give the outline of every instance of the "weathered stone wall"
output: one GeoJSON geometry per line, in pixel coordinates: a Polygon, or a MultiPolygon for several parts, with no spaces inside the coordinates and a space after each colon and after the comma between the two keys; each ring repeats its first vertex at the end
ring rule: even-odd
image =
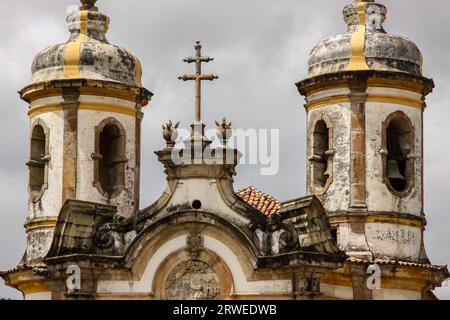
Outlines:
{"type": "MultiPolygon", "coordinates": [[[[29,210],[28,219],[32,219],[42,217],[57,217],[57,216],[62,205],[62,185],[63,141],[63,111],[55,111],[53,112],[44,113],[30,117],[30,135],[31,137],[32,126],[40,118],[45,124],[49,131],[49,154],[51,155],[51,159],[48,164],[48,187],[39,201],[35,203],[29,202],[29,210]]],[[[36,105],[47,102],[43,99],[33,104],[36,105]]]]}
{"type": "Polygon", "coordinates": [[[422,296],[421,292],[417,291],[406,290],[396,289],[377,289],[379,290],[374,290],[373,296],[373,300],[421,300],[422,296]]]}
{"type": "MultiPolygon", "coordinates": [[[[229,208],[222,198],[216,179],[187,179],[179,182],[171,198],[169,206],[176,210],[177,206],[181,209],[185,208],[190,209],[194,200],[199,200],[202,205],[201,209],[208,212],[212,212],[232,223],[238,226],[243,226],[247,227],[251,220],[245,218],[241,215],[229,208]]],[[[172,214],[168,207],[167,215],[172,214]]],[[[161,215],[162,218],[165,215],[161,215]]]]}
{"type": "MultiPolygon", "coordinates": [[[[340,103],[313,109],[308,112],[307,159],[311,158],[313,150],[313,133],[315,123],[320,119],[322,115],[326,115],[331,122],[333,131],[333,141],[335,154],[333,158],[333,181],[328,190],[322,195],[314,189],[311,182],[312,176],[312,164],[307,160],[307,194],[317,194],[327,212],[347,212],[350,201],[350,192],[349,188],[350,182],[350,119],[351,115],[349,103],[340,103]]],[[[325,93],[327,94],[335,94],[335,91],[325,93]]],[[[319,95],[314,98],[320,98],[319,95]]],[[[342,92],[342,89],[337,90],[342,92]]]]}
{"type": "MultiPolygon", "coordinates": [[[[129,218],[134,212],[134,203],[136,159],[135,131],[136,119],[132,116],[107,111],[79,110],[78,133],[78,156],[77,195],[78,200],[88,201],[116,205],[118,208],[118,213],[129,218]],[[118,196],[110,199],[101,194],[93,184],[94,180],[94,161],[91,156],[95,151],[95,127],[99,125],[102,121],[111,117],[117,120],[122,125],[126,132],[126,156],[128,161],[125,165],[125,188],[118,196]]],[[[87,104],[91,103],[103,103],[123,106],[132,110],[135,108],[135,104],[131,102],[119,99],[88,96],[81,96],[80,101],[87,104]]]]}
{"type": "Polygon", "coordinates": [[[136,177],[136,128],[135,103],[122,99],[98,96],[80,96],[73,105],[75,109],[71,110],[75,119],[76,128],[72,128],[72,132],[67,132],[67,118],[64,110],[58,110],[66,102],[62,96],[53,96],[34,100],[30,105],[32,112],[30,118],[30,135],[34,125],[39,122],[45,127],[49,134],[48,145],[49,143],[48,153],[51,158],[48,163],[47,188],[37,202],[29,201],[29,211],[27,221],[27,242],[26,259],[28,263],[36,262],[45,256],[51,244],[53,233],[53,226],[64,202],[67,197],[87,201],[116,205],[120,214],[128,217],[132,215],[135,210],[135,183],[139,181],[136,177]],[[94,161],[91,156],[95,151],[95,127],[103,120],[112,117],[120,122],[126,132],[126,156],[128,160],[125,166],[125,188],[118,196],[110,199],[101,194],[94,185],[94,161]],[[68,167],[66,155],[70,152],[73,157],[74,164],[72,169],[68,167]],[[64,191],[66,182],[69,181],[72,195],[64,191]],[[34,112],[39,108],[44,108],[45,113],[34,112]],[[116,107],[122,111],[117,113],[111,111],[116,107]],[[71,135],[71,142],[67,142],[67,134],[71,135]],[[53,105],[56,110],[45,109],[50,109],[53,105]]]}
{"type": "Polygon", "coordinates": [[[36,228],[38,229],[31,230],[27,232],[26,263],[32,265],[39,262],[39,260],[43,258],[47,253],[50,248],[54,232],[52,228],[36,228]]]}
{"type": "MultiPolygon", "coordinates": [[[[47,186],[42,195],[36,202],[28,200],[28,215],[26,223],[31,224],[35,221],[39,221],[37,225],[27,231],[26,263],[33,263],[44,257],[50,247],[53,235],[53,230],[46,221],[51,220],[56,218],[62,205],[62,176],[63,172],[62,168],[63,160],[63,111],[54,111],[40,114],[30,117],[30,138],[33,127],[38,122],[45,126],[48,136],[48,152],[52,159],[48,162],[46,175],[47,186]]],[[[34,105],[38,105],[47,102],[42,100],[36,101],[34,105]]]]}
{"type": "MultiPolygon", "coordinates": [[[[422,237],[422,229],[421,225],[396,222],[395,218],[414,216],[420,218],[423,212],[422,194],[422,108],[413,105],[421,106],[422,94],[407,90],[384,87],[369,87],[366,90],[367,98],[364,109],[365,137],[365,169],[355,175],[365,175],[366,191],[365,201],[368,215],[385,215],[395,219],[390,221],[367,222],[363,228],[368,246],[373,254],[379,259],[402,259],[408,261],[417,261],[419,256],[422,237]],[[384,147],[382,139],[383,133],[383,123],[391,113],[400,112],[409,118],[414,128],[413,157],[414,166],[411,191],[401,196],[392,192],[386,185],[383,174],[384,165],[381,151],[384,147]]],[[[345,98],[351,92],[347,87],[322,90],[318,91],[308,96],[308,106],[315,106],[308,110],[307,143],[307,155],[308,159],[313,155],[314,135],[315,124],[324,115],[330,120],[333,132],[333,147],[334,151],[332,176],[333,181],[327,190],[317,190],[312,184],[312,165],[308,160],[307,175],[307,187],[308,193],[316,194],[320,199],[328,214],[343,214],[344,218],[337,220],[337,238],[339,247],[344,250],[347,246],[352,235],[351,224],[346,222],[345,217],[349,209],[351,189],[351,149],[354,142],[351,138],[351,116],[350,103],[333,103],[337,97],[345,98]],[[327,104],[327,98],[332,102],[327,104]]]]}
{"type": "MultiPolygon", "coordinates": [[[[367,174],[366,178],[367,188],[367,204],[369,211],[376,212],[391,212],[409,214],[415,215],[420,217],[422,213],[422,115],[422,109],[391,103],[369,102],[366,105],[366,126],[367,134],[366,138],[367,150],[367,174]],[[409,117],[414,127],[415,148],[414,152],[416,157],[413,176],[414,182],[414,186],[410,194],[405,197],[400,198],[390,192],[383,182],[382,169],[382,160],[380,150],[382,147],[382,124],[390,114],[400,110],[409,117]]],[[[421,96],[419,94],[402,90],[382,88],[369,88],[368,91],[372,94],[394,95],[397,97],[405,97],[421,101],[421,96]]]]}
{"type": "Polygon", "coordinates": [[[365,232],[368,244],[375,256],[380,259],[392,260],[399,259],[406,261],[418,261],[421,246],[422,236],[422,232],[421,228],[395,224],[383,223],[367,223],[365,227],[365,232]]]}

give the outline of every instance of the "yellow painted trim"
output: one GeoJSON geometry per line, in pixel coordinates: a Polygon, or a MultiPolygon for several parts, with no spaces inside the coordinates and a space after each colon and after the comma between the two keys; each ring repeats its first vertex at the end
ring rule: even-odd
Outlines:
{"type": "MultiPolygon", "coordinates": [[[[80,95],[88,95],[104,97],[108,97],[121,99],[135,103],[136,103],[137,95],[136,93],[124,90],[118,90],[116,89],[113,91],[107,89],[94,87],[83,87],[81,88],[80,89],[80,95]]],[[[141,102],[140,100],[139,103],[141,102]]]]}
{"type": "Polygon", "coordinates": [[[43,282],[39,281],[28,281],[18,285],[17,288],[25,295],[36,293],[47,292],[51,291],[43,282]]]}
{"type": "Polygon", "coordinates": [[[133,53],[131,53],[135,61],[135,80],[136,84],[140,87],[142,87],[142,76],[143,72],[142,69],[142,65],[140,61],[137,56],[133,53]]]}
{"type": "Polygon", "coordinates": [[[80,95],[88,95],[106,97],[118,98],[121,99],[136,103],[137,94],[134,92],[121,89],[115,89],[111,90],[106,88],[90,87],[83,87],[81,88],[80,89],[80,95]]]}
{"type": "Polygon", "coordinates": [[[64,59],[65,63],[63,74],[63,79],[72,79],[81,78],[80,71],[80,64],[81,44],[86,41],[87,37],[88,23],[88,11],[83,9],[80,13],[80,33],[76,40],[68,44],[65,51],[65,55],[64,59]]]}
{"type": "MultiPolygon", "coordinates": [[[[425,105],[423,101],[415,99],[405,97],[389,95],[368,95],[366,102],[390,103],[395,104],[422,109],[423,109],[425,105]]],[[[316,108],[338,104],[343,103],[350,103],[350,98],[346,95],[335,96],[322,98],[308,102],[305,106],[306,110],[309,111],[316,108]]]]}
{"type": "MultiPolygon", "coordinates": [[[[407,81],[377,78],[368,78],[367,83],[368,87],[384,88],[393,89],[397,89],[414,92],[415,93],[423,94],[424,86],[420,84],[412,82],[407,81]]],[[[330,81],[329,83],[311,86],[311,88],[308,88],[306,94],[308,96],[321,92],[328,90],[335,89],[349,88],[348,81],[330,81]]]]}
{"type": "Polygon", "coordinates": [[[348,81],[344,80],[334,80],[323,83],[315,84],[305,89],[306,93],[306,96],[310,96],[317,93],[322,91],[334,89],[349,88],[349,84],[348,81]]]}
{"type": "Polygon", "coordinates": [[[358,2],[357,5],[358,11],[359,23],[358,30],[352,34],[351,41],[352,56],[346,68],[347,71],[354,70],[368,70],[369,68],[366,62],[365,57],[365,44],[366,22],[366,12],[365,14],[366,6],[367,2],[358,2]]]}
{"type": "Polygon", "coordinates": [[[250,292],[238,293],[234,292],[229,295],[232,297],[238,297],[257,296],[268,296],[266,295],[273,296],[291,296],[292,294],[293,293],[274,292],[250,292]]]}
{"type": "Polygon", "coordinates": [[[367,81],[368,87],[375,87],[380,88],[380,87],[392,89],[397,89],[409,91],[422,94],[423,92],[424,86],[413,82],[386,79],[376,78],[369,78],[367,81]]]}
{"type": "Polygon", "coordinates": [[[45,105],[42,105],[31,108],[28,112],[29,117],[31,117],[39,115],[44,113],[62,111],[63,109],[63,107],[59,104],[49,104],[45,105]]]}
{"type": "MultiPolygon", "coordinates": [[[[366,216],[366,223],[384,223],[402,225],[413,227],[421,228],[422,229],[425,225],[425,221],[417,219],[405,217],[399,217],[384,215],[371,215],[366,216]]],[[[349,218],[346,216],[337,216],[333,217],[329,217],[330,223],[334,225],[338,224],[349,223],[349,218]]]]}
{"type": "Polygon", "coordinates": [[[403,217],[399,217],[379,216],[373,216],[371,215],[367,217],[366,223],[383,223],[396,224],[414,227],[421,228],[425,227],[424,226],[424,222],[423,220],[419,220],[411,219],[403,217]]]}
{"type": "Polygon", "coordinates": [[[352,287],[352,281],[348,274],[343,271],[331,271],[333,272],[326,273],[321,277],[320,282],[324,284],[331,285],[346,287],[352,287]]]}
{"type": "Polygon", "coordinates": [[[369,102],[390,103],[408,106],[416,108],[423,109],[424,107],[424,103],[423,101],[405,97],[389,95],[368,95],[367,100],[369,102]]]}
{"type": "MultiPolygon", "coordinates": [[[[382,277],[381,282],[381,289],[396,289],[400,290],[421,291],[425,285],[427,279],[427,275],[420,272],[416,272],[413,270],[403,269],[403,266],[397,266],[397,277],[382,277]],[[399,272],[404,270],[407,272],[399,272]]],[[[349,271],[346,272],[341,270],[328,272],[320,279],[321,283],[333,286],[353,287],[352,280],[350,276],[349,271]]],[[[346,269],[348,271],[350,263],[345,261],[346,269]]]]}
{"type": "MultiPolygon", "coordinates": [[[[79,102],[79,110],[87,110],[94,111],[109,112],[131,116],[135,118],[137,114],[137,110],[126,107],[119,105],[105,103],[93,102],[79,102]]],[[[42,105],[34,107],[28,111],[28,115],[31,117],[41,114],[49,112],[63,111],[64,107],[61,103],[56,103],[54,104],[50,104],[42,105]]]]}
{"type": "Polygon", "coordinates": [[[152,293],[96,293],[95,297],[97,301],[98,300],[155,300],[154,296],[156,296],[152,293]]]}
{"type": "Polygon", "coordinates": [[[57,217],[46,217],[44,218],[40,218],[34,219],[27,221],[24,225],[25,230],[26,228],[26,232],[28,232],[35,229],[44,228],[54,228],[56,225],[57,221],[57,217]]]}
{"type": "Polygon", "coordinates": [[[326,106],[343,103],[350,103],[350,98],[347,96],[333,96],[331,97],[327,97],[318,99],[311,102],[308,102],[305,106],[308,112],[309,111],[313,109],[321,107],[326,106]]]}
{"type": "MultiPolygon", "coordinates": [[[[104,88],[92,87],[81,87],[80,90],[80,95],[87,95],[103,97],[122,99],[131,102],[136,103],[137,94],[136,93],[124,90],[109,90],[104,88]]],[[[34,101],[40,99],[63,96],[62,90],[52,90],[46,93],[27,93],[27,95],[30,99],[30,101],[34,101]]]]}
{"type": "Polygon", "coordinates": [[[422,75],[423,73],[424,58],[422,53],[419,49],[420,57],[420,71],[422,75]]]}
{"type": "Polygon", "coordinates": [[[335,301],[333,300],[340,301],[345,299],[342,299],[338,298],[325,295],[324,294],[321,298],[321,300],[331,301],[335,301]]]}
{"type": "Polygon", "coordinates": [[[126,115],[134,117],[136,116],[137,110],[118,105],[103,103],[95,103],[81,102],[80,105],[79,109],[81,110],[100,111],[107,112],[111,112],[126,115]]]}

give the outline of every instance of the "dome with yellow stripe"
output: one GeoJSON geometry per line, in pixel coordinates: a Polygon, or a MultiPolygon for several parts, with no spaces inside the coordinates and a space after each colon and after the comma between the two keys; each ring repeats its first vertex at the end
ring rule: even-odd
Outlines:
{"type": "Polygon", "coordinates": [[[70,37],[67,43],[50,46],[37,55],[32,66],[32,84],[54,80],[73,79],[82,79],[110,81],[132,86],[142,87],[141,79],[142,73],[141,63],[137,57],[129,50],[109,43],[106,37],[110,19],[93,5],[96,1],[85,0],[80,8],[68,15],[67,20],[70,33],[70,37]]]}
{"type": "Polygon", "coordinates": [[[422,54],[416,45],[407,38],[389,34],[383,29],[383,23],[386,17],[387,11],[385,6],[370,0],[362,1],[356,0],[343,9],[344,19],[348,27],[345,33],[325,39],[315,46],[309,55],[309,77],[341,71],[372,70],[403,72],[418,76],[422,76],[422,54]]]}

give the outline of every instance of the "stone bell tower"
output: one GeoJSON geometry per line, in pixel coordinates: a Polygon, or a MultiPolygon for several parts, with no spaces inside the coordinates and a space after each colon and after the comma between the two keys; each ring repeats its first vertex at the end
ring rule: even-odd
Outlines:
{"type": "Polygon", "coordinates": [[[118,206],[118,214],[128,217],[139,207],[140,132],[143,107],[148,104],[152,94],[141,86],[142,69],[138,58],[129,50],[110,44],[106,37],[110,19],[95,7],[95,0],[83,0],[80,9],[68,15],[67,20],[70,36],[68,42],[49,47],[37,55],[33,62],[31,83],[20,92],[22,99],[29,103],[30,131],[30,157],[27,164],[29,168],[29,213],[25,226],[28,239],[28,245],[23,264],[37,264],[47,253],[59,211],[67,199],[73,199],[118,206]]]}
{"type": "MultiPolygon", "coordinates": [[[[384,5],[369,1],[355,1],[344,8],[343,13],[347,29],[346,33],[328,38],[314,47],[309,58],[309,77],[297,84],[300,93],[306,97],[307,125],[307,190],[320,198],[335,229],[338,244],[350,257],[350,261],[364,262],[383,261],[400,261],[419,264],[429,264],[423,245],[423,236],[426,224],[423,201],[423,114],[426,106],[425,97],[433,90],[434,82],[422,74],[422,54],[414,43],[403,37],[388,34],[383,27],[387,11],[384,5]]],[[[353,277],[346,282],[331,277],[328,283],[353,286],[352,298],[377,298],[363,288],[364,270],[360,270],[360,278],[356,279],[354,266],[353,277]]],[[[422,290],[428,285],[427,280],[420,278],[393,285],[393,288],[413,288],[423,294],[422,290]]]]}

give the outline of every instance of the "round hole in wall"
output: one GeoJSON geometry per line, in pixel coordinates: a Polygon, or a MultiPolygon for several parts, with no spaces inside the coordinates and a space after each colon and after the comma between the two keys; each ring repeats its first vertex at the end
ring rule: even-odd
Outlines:
{"type": "Polygon", "coordinates": [[[201,201],[199,200],[194,200],[192,203],[192,208],[197,210],[201,209],[202,205],[201,201]]]}

